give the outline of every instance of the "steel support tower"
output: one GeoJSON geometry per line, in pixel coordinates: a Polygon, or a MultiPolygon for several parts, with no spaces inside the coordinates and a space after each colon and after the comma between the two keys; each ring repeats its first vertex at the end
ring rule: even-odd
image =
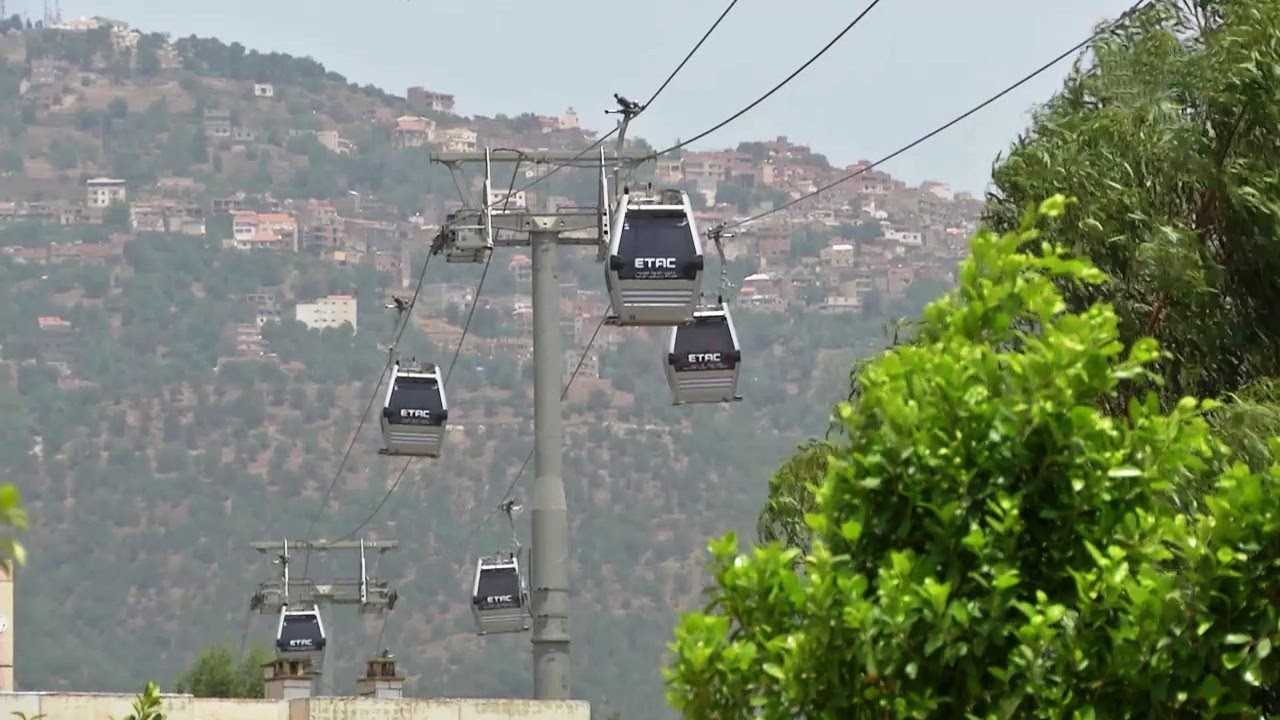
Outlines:
{"type": "MultiPolygon", "coordinates": [[[[494,248],[530,246],[532,258],[532,308],[533,324],[535,477],[531,500],[530,594],[533,691],[535,699],[570,699],[569,567],[570,563],[569,528],[562,470],[562,400],[563,388],[558,251],[560,245],[586,246],[599,249],[607,240],[610,198],[602,182],[600,202],[594,207],[564,207],[552,212],[535,212],[525,208],[501,209],[490,207],[494,248]]],[[[601,151],[599,155],[565,152],[493,150],[433,153],[431,159],[456,171],[462,163],[503,163],[544,164],[597,169],[603,174],[604,168],[638,164],[648,158],[647,152],[601,151]]],[[[483,203],[506,206],[501,199],[496,203],[486,196],[483,203]]]]}
{"type": "MultiPolygon", "coordinates": [[[[372,577],[367,558],[367,552],[378,552],[378,557],[398,547],[397,541],[375,541],[363,540],[332,542],[324,540],[284,540],[251,542],[250,546],[261,554],[276,553],[275,561],[280,567],[279,578],[261,583],[250,600],[250,609],[269,615],[278,614],[283,606],[292,603],[315,604],[321,608],[337,605],[357,605],[361,614],[378,614],[391,611],[399,595],[385,582],[372,577]],[[358,567],[355,579],[344,579],[319,582],[311,578],[292,576],[290,572],[291,554],[298,551],[311,552],[326,552],[331,551],[358,552],[358,567]]],[[[332,695],[334,689],[333,662],[321,663],[321,687],[332,695]]],[[[330,632],[324,656],[333,657],[334,638],[330,632]]]]}

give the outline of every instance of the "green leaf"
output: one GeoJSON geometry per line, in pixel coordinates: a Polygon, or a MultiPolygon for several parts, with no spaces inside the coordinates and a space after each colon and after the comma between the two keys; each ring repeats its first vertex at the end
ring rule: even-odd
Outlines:
{"type": "Polygon", "coordinates": [[[862,532],[862,524],[855,520],[849,520],[841,525],[841,536],[846,540],[850,542],[857,542],[862,532]]]}
{"type": "Polygon", "coordinates": [[[1018,571],[1014,570],[1005,570],[995,577],[992,585],[998,590],[1005,590],[1018,584],[1020,580],[1018,571]]]}

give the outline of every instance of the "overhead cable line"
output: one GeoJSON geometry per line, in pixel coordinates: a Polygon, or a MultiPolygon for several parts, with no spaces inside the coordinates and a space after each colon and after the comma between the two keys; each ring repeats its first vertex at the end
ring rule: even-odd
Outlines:
{"type": "MultiPolygon", "coordinates": [[[[473,296],[467,317],[444,379],[444,387],[449,387],[450,379],[471,324],[493,257],[493,252],[490,250],[473,296]]],[[[378,514],[395,491],[415,458],[411,456],[407,458],[399,473],[382,498],[366,518],[351,531],[339,540],[349,540],[366,527],[378,514]]],[[[503,210],[505,210],[512,194],[511,189],[515,184],[523,157],[519,157],[515,163],[508,189],[508,193],[503,205],[503,210]]]]}
{"type": "MultiPolygon", "coordinates": [[[[531,448],[519,469],[514,476],[498,504],[490,512],[487,516],[473,527],[462,544],[466,544],[475,534],[482,527],[501,509],[501,505],[509,500],[520,479],[534,457],[535,449],[531,448]]],[[[607,317],[607,311],[601,317],[562,391],[561,397],[562,401],[566,398],[588,355],[607,317]]]]}
{"type": "Polygon", "coordinates": [[[808,193],[769,210],[720,226],[722,231],[741,227],[792,207],[822,194],[886,163],[924,143],[967,119],[1083,49],[1151,2],[1143,0],[1128,9],[1118,18],[1082,41],[1032,71],[1015,82],[950,120],[883,157],[808,193]]]}
{"type": "MultiPolygon", "coordinates": [[[[632,120],[645,111],[662,93],[693,57],[740,0],[730,0],[722,12],[693,47],[650,97],[631,115],[632,120]]],[[[524,192],[586,156],[616,134],[623,128],[619,123],[614,128],[566,161],[559,163],[546,173],[536,178],[531,182],[522,186],[517,192],[524,192]]],[[[486,208],[490,208],[498,203],[486,203],[486,208]]],[[[514,193],[509,192],[508,196],[514,193]]]]}
{"type": "MultiPolygon", "coordinates": [[[[432,255],[429,251],[421,269],[413,295],[404,310],[388,354],[388,359],[372,391],[341,460],[316,512],[312,517],[307,528],[306,535],[310,535],[320,517],[326,510],[330,499],[348,462],[361,431],[379,395],[380,390],[392,367],[395,360],[395,354],[402,336],[409,323],[411,315],[420,294],[432,255]]],[[[304,554],[303,570],[302,577],[306,577],[312,549],[309,545],[304,554]]]]}
{"type": "Polygon", "coordinates": [[[352,530],[340,538],[335,542],[340,542],[352,539],[357,534],[366,527],[375,518],[385,505],[397,488],[412,463],[413,457],[409,457],[405,462],[394,480],[385,493],[381,500],[373,509],[363,521],[352,530]]]}
{"type": "MultiPolygon", "coordinates": [[[[872,164],[777,208],[719,228],[721,231],[741,226],[792,206],[822,193],[902,154],[973,115],[1085,47],[1150,3],[1152,0],[1140,0],[1114,21],[1001,91],[947,123],[872,164]]],[[[653,157],[663,155],[681,148],[723,127],[761,103],[795,77],[825,53],[875,7],[881,0],[873,0],[859,15],[813,57],[780,83],[747,107],[710,129],[688,140],[657,153],[653,157]]],[[[604,321],[602,317],[562,393],[562,399],[567,393],[583,364],[604,321]]],[[[525,459],[500,502],[505,502],[510,496],[533,456],[532,449],[525,459]]],[[[490,518],[486,517],[471,534],[490,518]]]]}
{"type": "MultiPolygon", "coordinates": [[[[486,278],[492,263],[494,252],[490,249],[480,277],[460,336],[445,376],[445,384],[448,388],[450,378],[457,361],[472,322],[486,278]]],[[[503,199],[502,210],[506,211],[513,193],[512,189],[515,184],[524,153],[516,151],[519,155],[514,165],[507,193],[503,199]]]]}
{"type": "Polygon", "coordinates": [[[726,119],[688,139],[679,142],[663,150],[651,154],[647,159],[655,159],[679,150],[706,137],[733,122],[765,101],[784,87],[825,54],[857,25],[882,1],[872,0],[865,8],[822,48],[797,69],[761,96],[726,119]]]}

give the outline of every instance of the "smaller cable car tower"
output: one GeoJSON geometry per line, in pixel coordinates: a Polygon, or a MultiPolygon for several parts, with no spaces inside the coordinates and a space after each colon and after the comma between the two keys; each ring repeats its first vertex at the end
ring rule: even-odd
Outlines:
{"type": "Polygon", "coordinates": [[[323,540],[286,540],[251,542],[251,546],[261,554],[276,553],[273,564],[280,566],[277,578],[260,583],[250,600],[250,611],[276,616],[274,644],[278,658],[307,661],[315,672],[321,675],[321,685],[332,692],[333,678],[332,664],[324,660],[332,654],[333,642],[322,617],[324,608],[336,605],[357,605],[361,613],[382,614],[394,609],[399,594],[386,583],[370,576],[367,559],[367,552],[377,552],[379,556],[398,547],[396,541],[356,541],[330,542],[323,540]],[[357,576],[321,582],[290,574],[292,553],[299,550],[326,553],[330,551],[358,551],[357,576]]]}

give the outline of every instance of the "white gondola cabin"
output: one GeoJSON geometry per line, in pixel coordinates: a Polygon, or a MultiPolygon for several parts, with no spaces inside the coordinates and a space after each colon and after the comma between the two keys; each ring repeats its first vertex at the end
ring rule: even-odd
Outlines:
{"type": "Polygon", "coordinates": [[[276,636],[276,647],[279,654],[289,656],[303,656],[315,658],[322,654],[326,645],[326,637],[318,606],[312,605],[293,608],[286,606],[281,607],[276,636]]]}
{"type": "Polygon", "coordinates": [[[522,632],[530,628],[530,617],[528,609],[528,596],[524,586],[518,560],[514,555],[506,558],[483,557],[477,562],[472,591],[472,612],[480,635],[522,632]]]}
{"type": "Polygon", "coordinates": [[[674,325],[691,320],[700,295],[704,255],[688,195],[680,190],[664,190],[655,197],[625,193],[611,222],[606,277],[612,308],[609,324],[628,326],[637,325],[674,325]]]}
{"type": "Polygon", "coordinates": [[[436,458],[440,456],[447,426],[448,406],[439,368],[435,365],[403,366],[397,361],[387,389],[381,421],[384,443],[382,454],[436,458]]]}
{"type": "Polygon", "coordinates": [[[691,322],[673,327],[670,332],[666,360],[666,375],[673,397],[673,404],[718,403],[740,400],[737,390],[740,375],[741,349],[731,315],[727,307],[697,309],[691,322]]]}

